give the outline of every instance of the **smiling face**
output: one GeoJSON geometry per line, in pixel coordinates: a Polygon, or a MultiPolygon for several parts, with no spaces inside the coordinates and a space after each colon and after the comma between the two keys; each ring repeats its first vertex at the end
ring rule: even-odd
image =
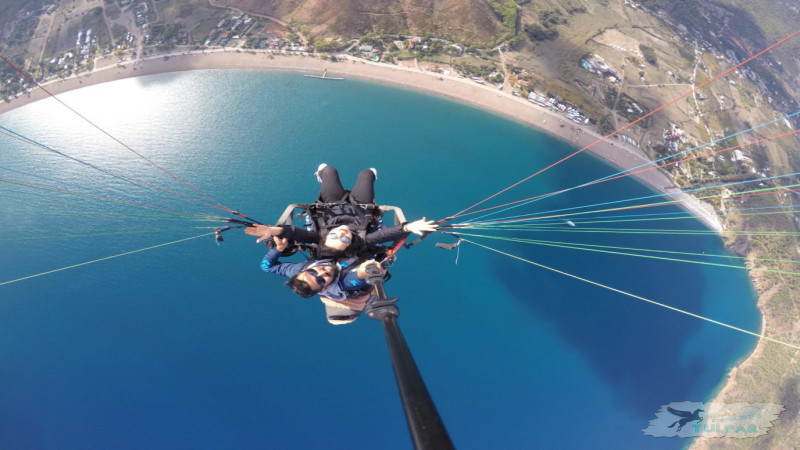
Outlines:
{"type": "Polygon", "coordinates": [[[316,294],[318,294],[331,285],[338,279],[340,268],[338,264],[329,260],[323,260],[312,263],[303,270],[290,278],[287,284],[295,294],[304,298],[308,298],[316,294]]]}
{"type": "Polygon", "coordinates": [[[323,243],[324,246],[335,250],[343,251],[349,246],[352,241],[353,237],[352,231],[345,225],[342,225],[331,230],[326,237],[323,243]]]}
{"type": "Polygon", "coordinates": [[[298,274],[298,278],[308,284],[314,291],[320,291],[332,283],[336,276],[336,271],[334,266],[328,265],[323,265],[321,266],[316,266],[308,268],[298,274]]]}

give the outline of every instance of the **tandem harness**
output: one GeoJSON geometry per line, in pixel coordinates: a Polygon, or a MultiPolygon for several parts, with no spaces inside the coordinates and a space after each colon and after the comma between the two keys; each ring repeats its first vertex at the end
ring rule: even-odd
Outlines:
{"type": "Polygon", "coordinates": [[[378,205],[373,203],[363,204],[354,202],[348,191],[341,201],[333,203],[324,203],[319,200],[311,204],[300,204],[300,208],[306,210],[306,227],[322,233],[341,225],[350,225],[357,221],[361,222],[351,229],[362,241],[366,241],[366,235],[370,232],[375,231],[382,226],[382,217],[383,213],[378,205]]]}
{"type": "MultiPolygon", "coordinates": [[[[332,203],[324,203],[319,200],[309,204],[296,203],[288,205],[276,223],[277,226],[286,225],[303,226],[307,229],[321,233],[341,225],[349,225],[355,222],[349,218],[356,217],[361,217],[360,223],[355,227],[354,234],[364,243],[367,234],[379,229],[383,226],[389,215],[392,220],[392,225],[398,225],[406,223],[406,218],[401,208],[389,205],[365,204],[353,202],[348,193],[341,201],[332,203]]],[[[384,260],[391,251],[391,246],[377,246],[363,250],[376,260],[384,260]]],[[[285,256],[295,253],[299,249],[313,254],[317,246],[300,243],[287,248],[285,256]]]]}

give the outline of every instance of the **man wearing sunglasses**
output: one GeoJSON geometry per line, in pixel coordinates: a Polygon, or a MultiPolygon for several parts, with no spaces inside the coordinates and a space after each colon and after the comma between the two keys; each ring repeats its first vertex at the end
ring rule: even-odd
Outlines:
{"type": "Polygon", "coordinates": [[[366,283],[366,266],[377,261],[360,259],[356,257],[344,258],[340,260],[312,260],[301,263],[283,263],[278,260],[282,252],[288,245],[288,239],[275,236],[275,247],[269,251],[262,261],[261,268],[270,273],[290,278],[287,283],[296,295],[307,298],[318,294],[325,307],[328,321],[333,324],[343,324],[352,322],[362,313],[373,290],[372,286],[366,283]]]}

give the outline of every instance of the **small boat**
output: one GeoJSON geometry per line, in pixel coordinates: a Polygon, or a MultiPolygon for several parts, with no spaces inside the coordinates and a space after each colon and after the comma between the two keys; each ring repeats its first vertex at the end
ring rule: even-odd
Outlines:
{"type": "Polygon", "coordinates": [[[576,227],[575,223],[570,220],[565,220],[565,223],[571,227],[576,227]]]}
{"type": "Polygon", "coordinates": [[[322,75],[322,76],[306,74],[303,76],[307,77],[320,79],[333,80],[342,80],[345,78],[335,77],[328,77],[327,74],[327,69],[325,69],[322,75]]]}

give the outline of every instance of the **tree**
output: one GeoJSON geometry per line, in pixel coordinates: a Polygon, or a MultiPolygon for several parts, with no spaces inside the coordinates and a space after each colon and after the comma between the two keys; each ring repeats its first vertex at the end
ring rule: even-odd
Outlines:
{"type": "Polygon", "coordinates": [[[560,12],[555,10],[544,10],[546,11],[541,11],[539,15],[540,21],[546,27],[562,24],[567,22],[560,12]]]}
{"type": "Polygon", "coordinates": [[[522,34],[518,34],[511,39],[506,43],[513,49],[518,50],[520,45],[524,42],[524,35],[522,34]]]}
{"type": "Polygon", "coordinates": [[[340,50],[345,44],[337,40],[316,39],[318,40],[313,41],[312,45],[315,50],[319,52],[334,52],[340,50]]]}
{"type": "Polygon", "coordinates": [[[647,62],[655,66],[657,65],[657,58],[654,48],[641,44],[640,43],[639,48],[643,56],[647,62]]]}
{"type": "Polygon", "coordinates": [[[548,27],[544,27],[538,24],[529,24],[525,26],[525,31],[528,36],[534,41],[539,41],[552,40],[558,37],[558,32],[556,29],[548,27]]]}
{"type": "Polygon", "coordinates": [[[603,134],[608,134],[614,131],[614,127],[611,121],[610,116],[603,116],[600,121],[598,125],[599,130],[603,134]]]}

